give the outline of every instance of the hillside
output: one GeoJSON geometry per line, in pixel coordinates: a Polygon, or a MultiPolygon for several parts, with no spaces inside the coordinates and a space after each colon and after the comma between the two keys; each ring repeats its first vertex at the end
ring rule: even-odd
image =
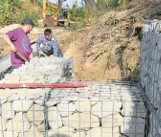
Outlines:
{"type": "Polygon", "coordinates": [[[62,47],[68,45],[65,51],[65,55],[73,56],[74,60],[74,72],[77,78],[77,79],[90,80],[106,81],[115,79],[120,80],[129,80],[138,81],[138,75],[139,71],[138,70],[140,59],[140,50],[141,30],[143,23],[142,18],[147,19],[154,19],[154,17],[158,19],[161,12],[161,2],[151,1],[133,1],[128,5],[115,11],[108,12],[99,18],[98,22],[87,27],[76,31],[69,32],[65,35],[63,34],[60,38],[60,42],[62,47]],[[66,41],[66,43],[63,42],[66,41]]]}
{"type": "MultiPolygon", "coordinates": [[[[153,0],[154,1],[142,1],[136,0],[138,1],[133,1],[126,6],[121,8],[114,11],[107,12],[96,21],[81,29],[77,30],[66,30],[61,33],[57,33],[58,40],[65,56],[73,56],[74,69],[73,67],[74,75],[75,79],[80,80],[93,80],[97,81],[118,80],[129,80],[138,81],[138,75],[139,71],[138,70],[140,60],[140,50],[141,30],[143,23],[142,18],[147,19],[152,19],[157,18],[158,20],[161,13],[161,2],[153,0]]],[[[7,47],[1,40],[1,51],[8,51],[7,47]]],[[[35,37],[38,35],[34,34],[36,35],[31,37],[35,37]]]]}

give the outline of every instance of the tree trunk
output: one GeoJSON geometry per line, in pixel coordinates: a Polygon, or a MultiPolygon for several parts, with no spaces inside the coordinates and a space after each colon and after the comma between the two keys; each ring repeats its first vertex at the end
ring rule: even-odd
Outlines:
{"type": "Polygon", "coordinates": [[[87,7],[90,11],[96,11],[97,9],[97,8],[96,4],[94,0],[84,0],[85,3],[87,7]]]}
{"type": "Polygon", "coordinates": [[[58,0],[58,5],[61,10],[62,6],[63,0],[58,0]]]}

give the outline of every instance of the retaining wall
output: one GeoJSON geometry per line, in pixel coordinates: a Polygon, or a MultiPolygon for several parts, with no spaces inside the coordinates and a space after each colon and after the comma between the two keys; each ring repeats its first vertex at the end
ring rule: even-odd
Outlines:
{"type": "Polygon", "coordinates": [[[141,44],[141,56],[140,75],[140,83],[142,87],[144,90],[145,99],[148,110],[149,121],[148,126],[149,124],[149,130],[148,137],[160,137],[161,135],[161,33],[160,35],[161,29],[161,22],[157,20],[154,20],[150,21],[146,21],[143,30],[143,38],[141,44]]]}
{"type": "MultiPolygon", "coordinates": [[[[119,82],[99,83],[87,82],[89,87],[69,88],[36,88],[0,89],[0,106],[1,110],[0,121],[0,137],[128,137],[143,137],[147,134],[146,125],[146,109],[142,98],[142,94],[139,87],[136,83],[131,84],[127,82],[119,82]]],[[[35,58],[21,67],[6,75],[0,82],[1,84],[6,83],[51,83],[68,81],[73,82],[72,79],[72,62],[71,58],[58,58],[51,57],[47,58],[35,58]]]]}

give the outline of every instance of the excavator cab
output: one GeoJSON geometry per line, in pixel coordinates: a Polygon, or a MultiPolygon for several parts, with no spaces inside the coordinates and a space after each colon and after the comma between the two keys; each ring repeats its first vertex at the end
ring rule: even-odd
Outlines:
{"type": "Polygon", "coordinates": [[[68,9],[61,9],[59,17],[58,25],[63,24],[65,27],[70,26],[70,18],[69,14],[68,9]]]}
{"type": "Polygon", "coordinates": [[[68,11],[65,9],[61,9],[59,19],[67,19],[68,17],[68,11]]]}

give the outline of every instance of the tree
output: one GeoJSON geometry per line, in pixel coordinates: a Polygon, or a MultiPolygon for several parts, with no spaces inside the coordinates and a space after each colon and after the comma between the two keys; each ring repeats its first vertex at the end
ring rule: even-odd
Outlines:
{"type": "Polygon", "coordinates": [[[64,0],[58,0],[58,4],[60,8],[61,9],[63,1],[64,0]]]}
{"type": "Polygon", "coordinates": [[[66,1],[67,0],[58,0],[58,4],[60,9],[62,8],[62,3],[66,1]]]}
{"type": "Polygon", "coordinates": [[[88,9],[88,10],[92,11],[96,11],[97,10],[97,6],[96,5],[95,0],[84,0],[85,3],[88,9]]]}

